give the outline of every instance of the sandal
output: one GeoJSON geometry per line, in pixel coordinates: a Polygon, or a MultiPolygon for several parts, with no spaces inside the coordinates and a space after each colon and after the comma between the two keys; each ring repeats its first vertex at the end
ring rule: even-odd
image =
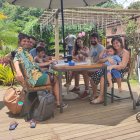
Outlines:
{"type": "Polygon", "coordinates": [[[100,98],[97,98],[89,102],[92,104],[100,104],[104,102],[105,101],[98,99],[100,98]]]}
{"type": "Polygon", "coordinates": [[[13,122],[11,122],[9,128],[9,130],[13,130],[17,127],[18,123],[15,121],[13,122]]]}
{"type": "Polygon", "coordinates": [[[36,121],[32,120],[30,120],[30,128],[35,128],[36,126],[36,121]]]}

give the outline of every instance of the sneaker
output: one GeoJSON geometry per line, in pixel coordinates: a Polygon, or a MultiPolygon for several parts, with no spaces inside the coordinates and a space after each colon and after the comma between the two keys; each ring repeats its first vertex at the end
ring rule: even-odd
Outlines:
{"type": "Polygon", "coordinates": [[[76,87],[75,87],[71,90],[69,91],[72,92],[79,92],[80,90],[79,86],[78,88],[76,87]]]}
{"type": "Polygon", "coordinates": [[[88,97],[89,95],[88,91],[85,90],[84,93],[79,97],[82,99],[84,99],[88,97]]]}
{"type": "MultiPolygon", "coordinates": [[[[62,103],[62,108],[64,109],[68,107],[68,104],[64,103],[62,103]]],[[[60,105],[57,105],[57,108],[60,108],[60,105]]]]}

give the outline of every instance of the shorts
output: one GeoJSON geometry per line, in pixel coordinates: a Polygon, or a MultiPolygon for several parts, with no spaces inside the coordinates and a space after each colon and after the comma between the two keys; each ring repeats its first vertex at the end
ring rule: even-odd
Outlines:
{"type": "Polygon", "coordinates": [[[36,86],[41,86],[46,85],[48,76],[48,74],[44,73],[43,72],[41,78],[40,76],[36,83],[36,86]]]}

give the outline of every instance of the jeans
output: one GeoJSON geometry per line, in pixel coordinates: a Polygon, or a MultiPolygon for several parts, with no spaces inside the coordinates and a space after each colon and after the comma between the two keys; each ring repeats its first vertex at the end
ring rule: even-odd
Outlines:
{"type": "Polygon", "coordinates": [[[70,46],[69,44],[68,49],[68,55],[72,55],[73,46],[70,46]]]}

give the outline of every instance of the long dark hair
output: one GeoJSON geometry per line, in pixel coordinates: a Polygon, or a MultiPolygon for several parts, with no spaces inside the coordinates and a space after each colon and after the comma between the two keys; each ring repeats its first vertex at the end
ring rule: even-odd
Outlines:
{"type": "Polygon", "coordinates": [[[80,50],[80,48],[78,44],[77,45],[77,40],[79,40],[79,39],[83,41],[84,40],[80,37],[76,37],[78,38],[75,40],[74,53],[74,55],[77,55],[79,50],[80,50]]]}
{"type": "Polygon", "coordinates": [[[111,41],[111,42],[113,46],[113,43],[115,40],[119,42],[120,42],[121,46],[121,48],[124,48],[123,42],[121,37],[120,36],[116,36],[114,37],[113,37],[111,41]]]}

